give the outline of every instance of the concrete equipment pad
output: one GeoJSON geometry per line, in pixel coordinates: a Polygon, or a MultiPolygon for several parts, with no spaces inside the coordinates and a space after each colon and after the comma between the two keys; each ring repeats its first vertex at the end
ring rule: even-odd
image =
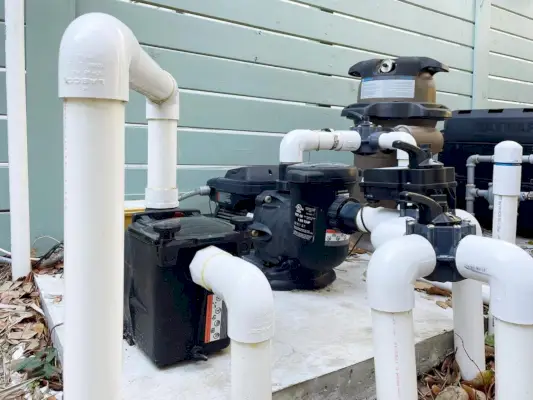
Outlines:
{"type": "MultiPolygon", "coordinates": [[[[370,256],[363,254],[349,259],[336,269],[338,278],[329,288],[314,292],[275,292],[276,326],[272,349],[272,373],[274,400],[337,400],[342,399],[365,400],[375,399],[374,386],[372,336],[370,310],[367,303],[364,273],[370,256]]],[[[124,399],[131,400],[224,400],[228,398],[230,373],[230,355],[228,349],[204,362],[190,362],[160,371],[135,347],[130,347],[124,342],[124,368],[123,377],[124,399]]],[[[416,292],[416,308],[414,312],[418,367],[423,373],[438,364],[453,347],[452,322],[452,309],[443,309],[436,304],[437,297],[416,292]]],[[[50,328],[62,323],[64,302],[69,300],[63,298],[63,278],[59,276],[42,276],[36,276],[50,328]]],[[[61,351],[64,334],[64,326],[60,325],[53,332],[55,346],[61,351]]]]}

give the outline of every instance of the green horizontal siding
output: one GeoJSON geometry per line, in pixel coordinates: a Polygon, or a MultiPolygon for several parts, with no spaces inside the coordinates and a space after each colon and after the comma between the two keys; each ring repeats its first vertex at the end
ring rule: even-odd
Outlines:
{"type": "MultiPolygon", "coordinates": [[[[322,128],[347,129],[350,125],[349,121],[340,117],[341,109],[308,105],[276,102],[244,97],[230,97],[197,92],[181,92],[180,97],[180,125],[186,127],[221,129],[285,133],[296,128],[309,128],[313,129],[322,128]]],[[[132,93],[126,109],[126,120],[131,123],[145,123],[145,99],[137,93],[132,93]]]]}
{"type": "MultiPolygon", "coordinates": [[[[473,54],[472,48],[441,41],[422,35],[417,35],[401,30],[392,30],[388,27],[359,19],[349,18],[339,15],[319,10],[313,7],[303,7],[297,4],[280,0],[234,0],[230,1],[210,0],[157,0],[156,3],[178,10],[252,26],[252,27],[286,33],[297,36],[323,42],[361,49],[368,51],[396,55],[415,55],[412,50],[416,48],[416,55],[421,54],[442,60],[452,66],[466,70],[472,70],[473,54]]],[[[128,5],[132,8],[142,6],[136,5],[128,5]]],[[[173,14],[167,12],[168,17],[173,14]]]]}
{"type": "MultiPolygon", "coordinates": [[[[294,129],[320,129],[324,128],[343,129],[349,128],[351,122],[340,116],[341,110],[337,108],[323,107],[311,105],[278,102],[246,97],[233,97],[203,92],[184,92],[180,96],[180,125],[187,127],[285,133],[294,129]]],[[[145,123],[145,99],[137,93],[132,92],[126,110],[126,120],[131,123],[145,123]]],[[[462,109],[470,107],[471,97],[438,93],[437,100],[453,109],[462,109]]]]}
{"type": "MultiPolygon", "coordinates": [[[[278,31],[283,28],[275,22],[282,16],[285,24],[292,25],[291,30],[304,30],[316,40],[303,40],[295,37],[276,34],[260,28],[253,28],[198,18],[187,14],[167,12],[138,5],[114,1],[103,1],[95,3],[84,1],[81,6],[84,11],[98,11],[107,12],[118,17],[131,28],[142,43],[168,48],[265,64],[335,75],[345,76],[350,66],[359,61],[375,57],[379,54],[400,55],[424,55],[433,57],[454,67],[468,71],[472,70],[472,49],[386,28],[341,17],[288,3],[256,1],[246,3],[245,10],[255,19],[257,24],[268,25],[278,31]],[[348,40],[355,48],[326,45],[317,40],[335,41],[333,36],[348,40]],[[384,45],[373,50],[368,49],[377,41],[384,45]],[[270,11],[265,15],[260,12],[264,7],[270,11]],[[285,7],[291,7],[288,15],[284,14],[285,7]]],[[[207,12],[212,14],[223,6],[231,10],[236,3],[232,2],[195,1],[187,1],[186,5],[208,8],[207,12]]],[[[242,18],[243,9],[235,18],[242,18]]]]}
{"type": "MultiPolygon", "coordinates": [[[[368,0],[346,1],[316,0],[299,0],[300,3],[322,8],[354,17],[384,24],[399,29],[403,29],[425,35],[442,39],[472,47],[474,42],[474,32],[472,22],[459,19],[410,4],[394,0],[368,0]]],[[[463,15],[469,10],[464,9],[464,1],[460,1],[463,6],[463,15]]]]}
{"type": "Polygon", "coordinates": [[[0,163],[7,163],[8,161],[8,153],[7,132],[7,120],[5,119],[0,119],[0,163]]]}
{"type": "MultiPolygon", "coordinates": [[[[260,165],[277,164],[279,160],[279,147],[282,136],[265,136],[251,133],[247,134],[241,134],[211,131],[193,131],[181,128],[178,133],[178,164],[183,165],[260,165]]],[[[130,127],[126,128],[126,164],[147,164],[147,130],[145,126],[130,127]]],[[[328,160],[342,162],[351,162],[351,156],[345,155],[352,153],[320,151],[322,152],[310,152],[305,155],[305,160],[320,161],[328,160]]]]}
{"type": "Polygon", "coordinates": [[[4,249],[10,249],[11,247],[10,232],[10,214],[8,213],[0,213],[0,247],[4,249]]]}
{"type": "Polygon", "coordinates": [[[9,169],[6,167],[0,167],[0,209],[9,209],[9,169]]]}
{"type": "Polygon", "coordinates": [[[320,104],[337,105],[343,105],[356,101],[359,82],[352,78],[345,78],[326,76],[300,71],[291,70],[253,64],[248,62],[242,62],[176,51],[147,48],[148,53],[165,69],[178,79],[179,87],[184,88],[258,97],[320,104]]]}

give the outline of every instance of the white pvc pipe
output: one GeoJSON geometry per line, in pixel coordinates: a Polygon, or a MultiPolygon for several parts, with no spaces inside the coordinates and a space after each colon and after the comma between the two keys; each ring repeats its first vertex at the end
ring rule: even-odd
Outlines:
{"type": "MultiPolygon", "coordinates": [[[[378,144],[381,150],[395,150],[392,144],[396,141],[400,141],[408,143],[417,146],[416,140],[410,133],[402,131],[395,131],[386,133],[380,135],[378,140],[378,144]]],[[[408,153],[402,150],[396,150],[396,153],[398,162],[398,166],[405,167],[409,165],[409,157],[408,153]]]]}
{"type": "Polygon", "coordinates": [[[372,207],[366,206],[361,209],[356,216],[356,223],[357,227],[360,232],[371,232],[375,229],[381,224],[385,222],[390,222],[399,218],[399,210],[395,210],[382,207],[372,207]]]}
{"type": "Polygon", "coordinates": [[[398,237],[404,236],[406,232],[406,227],[407,221],[411,221],[415,220],[411,217],[398,217],[398,213],[395,218],[388,219],[377,225],[371,232],[371,237],[370,237],[372,246],[376,249],[380,247],[385,243],[398,237]]]}
{"type": "Polygon", "coordinates": [[[342,131],[330,131],[304,130],[294,130],[285,134],[280,144],[280,163],[299,163],[303,162],[303,151],[323,150],[346,151],[354,151],[358,150],[361,144],[361,138],[359,132],[354,130],[342,131]]]}
{"type": "Polygon", "coordinates": [[[496,400],[519,399],[529,399],[533,398],[533,388],[530,384],[522,385],[517,385],[517,382],[533,382],[533,369],[531,366],[531,360],[533,356],[533,325],[519,325],[505,322],[495,317],[495,357],[497,361],[496,367],[496,400]]]}
{"type": "Polygon", "coordinates": [[[467,279],[462,281],[452,283],[452,289],[453,293],[452,300],[454,331],[454,345],[456,352],[456,360],[460,368],[461,374],[465,380],[473,380],[479,373],[485,369],[484,317],[483,312],[482,289],[482,283],[471,279],[467,279]]]}
{"type": "Polygon", "coordinates": [[[64,371],[65,398],[83,400],[98,398],[104,393],[107,400],[120,400],[122,352],[123,283],[124,253],[123,209],[124,195],[124,144],[125,103],[129,98],[129,84],[155,103],[162,105],[166,100],[174,101],[176,88],[175,81],[146,54],[129,28],[112,16],[99,13],[81,15],[69,25],[62,38],[59,54],[59,96],[64,99],[65,185],[65,286],[66,293],[64,371]],[[91,376],[91,384],[87,386],[87,376],[91,376]]]}
{"type": "Polygon", "coordinates": [[[265,277],[257,267],[214,246],[211,246],[197,252],[190,265],[190,270],[193,281],[207,290],[211,291],[223,299],[228,309],[228,335],[231,340],[231,367],[232,371],[231,380],[231,400],[272,400],[271,365],[271,346],[270,342],[274,332],[273,294],[270,285],[265,277]]]}
{"type": "Polygon", "coordinates": [[[528,390],[516,385],[517,379],[533,379],[533,366],[530,361],[533,356],[532,336],[533,332],[533,309],[528,303],[524,304],[524,299],[533,299],[533,259],[528,252],[513,244],[500,240],[472,235],[465,238],[459,243],[456,254],[456,261],[459,272],[465,277],[489,283],[491,290],[491,300],[490,307],[495,319],[495,346],[497,350],[498,364],[496,368],[496,377],[497,387],[496,400],[504,400],[514,398],[527,398],[524,393],[528,390]]]}
{"type": "Polygon", "coordinates": [[[25,50],[24,11],[24,0],[5,0],[5,25],[6,85],[8,141],[10,218],[11,239],[12,276],[14,280],[27,275],[31,272],[31,255],[30,232],[28,175],[27,128],[26,105],[25,50]]]}
{"type": "MultiPolygon", "coordinates": [[[[440,282],[430,281],[426,279],[422,278],[419,281],[428,283],[440,289],[449,291],[453,293],[453,287],[451,282],[440,282]]],[[[490,288],[487,284],[482,284],[482,295],[483,303],[487,305],[489,305],[490,301],[490,288]]]]}
{"type": "Polygon", "coordinates": [[[388,313],[372,309],[373,344],[376,375],[377,400],[398,399],[417,399],[412,395],[417,393],[415,347],[414,325],[412,311],[397,313],[388,313]]]}
{"type": "MultiPolygon", "coordinates": [[[[521,189],[521,182],[522,160],[523,150],[521,145],[512,141],[504,141],[495,146],[494,153],[493,176],[493,188],[494,198],[492,232],[492,238],[503,240],[514,244],[516,241],[516,235],[518,211],[518,207],[521,189]]],[[[489,333],[494,334],[494,323],[491,310],[489,310],[489,333]]]]}
{"type": "Polygon", "coordinates": [[[176,86],[174,97],[161,105],[155,103],[148,99],[146,102],[146,114],[148,122],[148,158],[147,187],[145,193],[145,203],[147,208],[163,209],[174,208],[179,205],[178,196],[176,167],[177,168],[178,157],[177,128],[179,116],[179,93],[176,86]]]}
{"type": "Polygon", "coordinates": [[[417,379],[416,369],[412,310],[415,304],[414,289],[415,280],[432,272],[436,264],[436,254],[431,244],[424,238],[418,235],[407,235],[386,242],[374,253],[368,265],[367,276],[368,300],[372,310],[373,320],[374,345],[374,354],[377,400],[411,400],[417,398],[417,379]]]}
{"type": "Polygon", "coordinates": [[[92,400],[105,393],[106,399],[117,400],[121,398],[121,372],[122,362],[124,234],[123,222],[124,174],[124,102],[115,100],[67,99],[64,103],[65,183],[65,314],[64,387],[65,397],[80,400],[92,400]],[[97,384],[87,384],[88,375],[97,384]]]}
{"type": "Polygon", "coordinates": [[[268,400],[272,399],[271,368],[271,341],[269,340],[258,343],[243,343],[233,340],[231,344],[231,400],[268,400]]]}

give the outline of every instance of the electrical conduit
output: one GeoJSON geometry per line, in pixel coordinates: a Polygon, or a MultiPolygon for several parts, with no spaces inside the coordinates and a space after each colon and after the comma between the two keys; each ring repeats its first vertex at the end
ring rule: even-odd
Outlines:
{"type": "Polygon", "coordinates": [[[231,400],[272,400],[271,365],[271,339],[274,333],[273,295],[270,285],[265,277],[257,267],[214,246],[211,246],[197,252],[190,265],[191,274],[193,281],[207,290],[211,291],[223,299],[228,309],[228,335],[231,340],[231,400]]]}
{"type": "Polygon", "coordinates": [[[414,327],[412,311],[415,303],[414,284],[416,279],[431,274],[436,264],[436,256],[432,245],[423,237],[416,235],[407,235],[386,242],[374,253],[368,266],[367,276],[368,298],[372,313],[374,357],[376,380],[376,392],[378,400],[412,400],[417,398],[417,389],[414,327]]]}

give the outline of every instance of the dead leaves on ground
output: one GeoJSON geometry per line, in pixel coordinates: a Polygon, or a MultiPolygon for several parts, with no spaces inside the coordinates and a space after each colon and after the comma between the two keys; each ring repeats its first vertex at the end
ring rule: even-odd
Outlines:
{"type": "Polygon", "coordinates": [[[461,375],[458,364],[455,360],[455,354],[450,354],[439,367],[435,368],[432,372],[424,376],[419,382],[419,400],[493,400],[495,395],[494,353],[494,348],[486,345],[487,369],[481,372],[471,381],[461,379],[461,375]]]}
{"type": "Polygon", "coordinates": [[[60,371],[55,351],[51,345],[50,338],[50,333],[45,323],[44,313],[40,306],[39,292],[29,276],[28,278],[14,282],[8,281],[0,282],[0,348],[2,356],[0,360],[0,399],[9,399],[54,400],[57,390],[61,390],[62,385],[60,377],[60,371]]]}

